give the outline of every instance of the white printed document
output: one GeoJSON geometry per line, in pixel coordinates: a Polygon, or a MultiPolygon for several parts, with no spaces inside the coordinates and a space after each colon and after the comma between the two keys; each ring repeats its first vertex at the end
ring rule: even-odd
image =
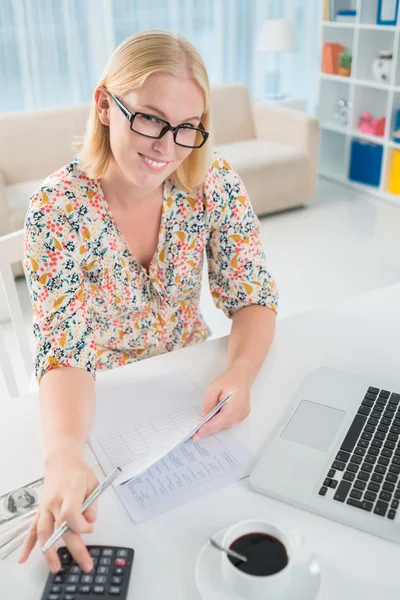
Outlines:
{"type": "Polygon", "coordinates": [[[139,522],[196,498],[247,475],[251,469],[253,456],[234,436],[230,430],[203,438],[198,442],[193,442],[192,436],[202,422],[201,414],[203,398],[183,371],[136,382],[129,386],[120,386],[101,391],[97,394],[95,419],[88,441],[107,475],[117,466],[123,471],[113,484],[128,513],[135,522],[139,522]]]}

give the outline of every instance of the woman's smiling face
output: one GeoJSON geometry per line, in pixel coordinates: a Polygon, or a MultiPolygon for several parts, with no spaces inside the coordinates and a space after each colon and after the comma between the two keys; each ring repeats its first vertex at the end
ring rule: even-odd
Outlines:
{"type": "MultiPolygon", "coordinates": [[[[161,139],[152,139],[131,131],[128,120],[110,96],[106,97],[104,91],[98,96],[98,108],[101,122],[109,126],[111,151],[122,176],[138,187],[151,190],[159,187],[162,183],[183,161],[194,150],[175,144],[172,131],[168,131],[161,139]],[[148,159],[155,161],[156,165],[150,163],[148,159]]],[[[131,113],[142,112],[166,120],[173,126],[186,123],[198,128],[204,108],[204,98],[202,90],[190,79],[162,73],[154,73],[148,77],[141,89],[128,92],[118,98],[131,113]]]]}

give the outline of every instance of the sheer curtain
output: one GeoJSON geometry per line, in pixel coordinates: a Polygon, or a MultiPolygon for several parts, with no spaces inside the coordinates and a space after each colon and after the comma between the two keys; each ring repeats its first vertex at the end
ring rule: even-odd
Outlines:
{"type": "Polygon", "coordinates": [[[221,0],[0,0],[0,112],[26,110],[88,101],[104,66],[113,49],[125,38],[139,30],[155,28],[166,29],[181,33],[191,41],[201,53],[208,69],[211,83],[242,81],[248,85],[253,96],[264,98],[268,88],[268,60],[256,51],[257,35],[264,19],[286,16],[295,20],[300,46],[299,52],[282,60],[282,91],[308,98],[311,106],[315,103],[318,47],[318,8],[321,0],[221,0]]]}

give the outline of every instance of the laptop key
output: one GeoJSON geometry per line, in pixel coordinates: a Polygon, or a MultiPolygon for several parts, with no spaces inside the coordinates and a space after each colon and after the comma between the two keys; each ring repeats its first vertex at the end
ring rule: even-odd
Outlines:
{"type": "Polygon", "coordinates": [[[347,465],[347,471],[352,471],[350,472],[356,473],[358,471],[359,467],[360,466],[351,462],[347,465]]]}
{"type": "Polygon", "coordinates": [[[362,415],[357,414],[354,419],[341,446],[341,450],[348,452],[352,452],[353,448],[354,448],[359,437],[366,422],[366,417],[362,415]]]}
{"type": "Polygon", "coordinates": [[[355,454],[360,456],[364,456],[366,452],[367,451],[363,448],[359,446],[357,446],[354,451],[355,454]]]}
{"type": "Polygon", "coordinates": [[[395,412],[397,408],[397,406],[389,401],[389,402],[386,407],[388,411],[389,410],[393,412],[395,412]]]}
{"type": "Polygon", "coordinates": [[[387,440],[397,443],[399,436],[398,434],[393,433],[389,433],[387,436],[387,440]]]}
{"type": "Polygon", "coordinates": [[[339,451],[336,456],[336,460],[347,463],[350,458],[350,453],[343,451],[339,451]]]}
{"type": "Polygon", "coordinates": [[[370,408],[374,405],[374,401],[369,399],[365,398],[362,403],[362,405],[367,407],[370,408]]]}
{"type": "Polygon", "coordinates": [[[393,492],[395,488],[395,485],[393,483],[385,481],[382,486],[383,490],[390,492],[393,492]]]}
{"type": "Polygon", "coordinates": [[[380,451],[379,449],[374,447],[370,447],[368,450],[368,454],[372,455],[377,457],[379,455],[380,451]]]}
{"type": "Polygon", "coordinates": [[[376,493],[379,492],[381,486],[374,482],[370,482],[367,489],[372,492],[376,493]]]}
{"type": "Polygon", "coordinates": [[[328,477],[326,477],[323,484],[324,486],[329,487],[331,483],[332,479],[328,477]]]}
{"type": "Polygon", "coordinates": [[[339,480],[332,479],[329,487],[332,489],[336,489],[337,486],[339,482],[337,481],[339,480]]]}
{"type": "Polygon", "coordinates": [[[350,493],[350,497],[355,498],[355,499],[360,500],[362,497],[362,493],[361,491],[356,489],[352,489],[350,493]]]}
{"type": "Polygon", "coordinates": [[[364,471],[360,471],[358,474],[358,479],[360,479],[364,481],[368,481],[370,474],[369,473],[364,471]]]}
{"type": "Polygon", "coordinates": [[[396,515],[396,510],[390,509],[388,513],[387,518],[392,519],[390,520],[394,520],[394,519],[396,515]]]}
{"type": "Polygon", "coordinates": [[[319,495],[324,496],[325,496],[328,489],[327,487],[323,486],[322,486],[319,491],[319,495]]]}
{"type": "Polygon", "coordinates": [[[397,405],[400,403],[400,393],[392,393],[390,397],[390,402],[397,405]]]}
{"type": "Polygon", "coordinates": [[[399,501],[398,499],[394,499],[391,504],[391,508],[397,510],[397,509],[399,506],[399,501]]]}
{"type": "Polygon", "coordinates": [[[364,429],[364,432],[370,433],[374,433],[376,429],[376,426],[368,424],[367,424],[364,429]]]}
{"type": "Polygon", "coordinates": [[[328,477],[332,479],[335,475],[336,474],[336,470],[334,469],[330,469],[327,476],[328,477]]]}
{"type": "Polygon", "coordinates": [[[388,425],[380,424],[377,428],[377,430],[378,432],[387,433],[388,429],[389,431],[389,427],[388,425]]]}
{"type": "Polygon", "coordinates": [[[392,423],[391,419],[389,419],[384,416],[381,420],[381,423],[385,425],[389,425],[389,427],[392,423]]]}
{"type": "Polygon", "coordinates": [[[378,397],[376,401],[376,404],[385,405],[387,403],[387,399],[380,397],[378,397]]]}
{"type": "Polygon", "coordinates": [[[374,438],[376,439],[383,440],[381,441],[385,440],[385,436],[386,437],[384,433],[379,431],[378,430],[375,434],[374,438]]]}
{"type": "Polygon", "coordinates": [[[380,405],[377,405],[373,411],[371,413],[372,418],[378,419],[379,420],[381,416],[381,412],[375,409],[380,405]]]}
{"type": "Polygon", "coordinates": [[[350,462],[358,465],[361,464],[362,460],[362,457],[357,455],[355,455],[353,454],[350,460],[350,462]]]}
{"type": "Polygon", "coordinates": [[[363,405],[359,407],[358,414],[360,415],[364,415],[368,416],[370,414],[371,410],[372,409],[366,406],[363,405]]]}
{"type": "Polygon", "coordinates": [[[350,471],[346,471],[343,476],[343,480],[350,481],[350,482],[354,481],[355,477],[356,477],[355,473],[354,473],[350,471]]]}
{"type": "Polygon", "coordinates": [[[380,456],[378,460],[378,464],[381,465],[385,466],[389,465],[389,461],[390,462],[388,457],[380,456]]]}
{"type": "Polygon", "coordinates": [[[386,474],[386,481],[390,482],[395,484],[396,483],[398,479],[398,475],[390,472],[386,474]]]}
{"type": "Polygon", "coordinates": [[[373,465],[368,463],[364,462],[361,467],[361,470],[367,472],[367,473],[371,473],[373,469],[373,465]]]}
{"type": "Polygon", "coordinates": [[[383,465],[379,464],[378,463],[375,467],[375,472],[382,474],[385,474],[387,469],[387,467],[383,465]]]}
{"type": "Polygon", "coordinates": [[[394,415],[395,414],[391,411],[387,410],[383,413],[383,417],[389,419],[389,420],[393,419],[394,415]]]}
{"type": "Polygon", "coordinates": [[[383,475],[378,473],[373,473],[372,478],[371,476],[371,481],[377,483],[381,483],[383,480],[383,475]]]}
{"type": "Polygon", "coordinates": [[[386,390],[381,390],[379,394],[380,397],[389,398],[390,394],[390,391],[386,390]]]}
{"type": "Polygon", "coordinates": [[[388,508],[388,503],[380,500],[377,501],[374,511],[373,510],[374,514],[381,516],[385,516],[388,508]]]}
{"type": "Polygon", "coordinates": [[[334,496],[334,499],[340,502],[344,502],[345,501],[351,487],[351,483],[347,481],[342,480],[338,487],[334,496]]]}
{"type": "Polygon", "coordinates": [[[395,493],[394,498],[398,500],[400,500],[400,489],[398,489],[395,493]]]}
{"type": "Polygon", "coordinates": [[[392,494],[386,491],[381,491],[381,492],[379,496],[380,499],[386,502],[390,502],[392,498],[392,494]]]}
{"type": "Polygon", "coordinates": [[[377,457],[368,453],[365,458],[365,462],[368,463],[372,464],[372,465],[376,463],[377,457]]]}
{"type": "Polygon", "coordinates": [[[366,486],[366,482],[359,479],[357,479],[354,484],[354,488],[362,490],[364,490],[366,486]]]}
{"type": "Polygon", "coordinates": [[[347,504],[361,509],[369,512],[373,509],[373,504],[370,502],[363,500],[364,501],[359,501],[355,499],[351,498],[347,499],[347,504]]]}
{"type": "Polygon", "coordinates": [[[359,439],[358,444],[358,446],[363,448],[367,449],[369,445],[369,441],[368,441],[364,439],[359,439]]]}
{"type": "Polygon", "coordinates": [[[389,468],[389,472],[396,474],[400,474],[400,467],[396,465],[392,464],[389,468]]]}
{"type": "Polygon", "coordinates": [[[381,456],[387,457],[390,458],[393,454],[393,450],[392,450],[388,448],[383,448],[381,452],[381,456]]]}
{"type": "Polygon", "coordinates": [[[393,441],[385,441],[384,446],[384,448],[388,449],[393,450],[395,449],[396,445],[393,441]]]}
{"type": "Polygon", "coordinates": [[[381,448],[383,443],[381,440],[377,439],[374,438],[371,443],[371,446],[379,448],[381,448]]]}
{"type": "Polygon", "coordinates": [[[345,463],[338,461],[334,461],[332,465],[332,468],[340,471],[344,471],[346,466],[345,463]]]}
{"type": "Polygon", "coordinates": [[[377,498],[377,494],[373,492],[369,491],[366,491],[364,495],[364,499],[369,501],[371,502],[375,502],[376,498],[377,498]]]}
{"type": "Polygon", "coordinates": [[[371,386],[368,389],[368,393],[371,393],[375,395],[379,393],[379,388],[378,388],[371,386]]]}

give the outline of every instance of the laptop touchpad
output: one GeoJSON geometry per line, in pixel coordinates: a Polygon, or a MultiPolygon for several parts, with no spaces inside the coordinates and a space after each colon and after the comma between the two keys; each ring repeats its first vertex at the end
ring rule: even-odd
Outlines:
{"type": "Polygon", "coordinates": [[[322,451],[327,451],[332,443],[343,420],[346,415],[345,411],[340,410],[327,406],[303,400],[300,404],[288,423],[281,435],[284,439],[322,451]]]}

